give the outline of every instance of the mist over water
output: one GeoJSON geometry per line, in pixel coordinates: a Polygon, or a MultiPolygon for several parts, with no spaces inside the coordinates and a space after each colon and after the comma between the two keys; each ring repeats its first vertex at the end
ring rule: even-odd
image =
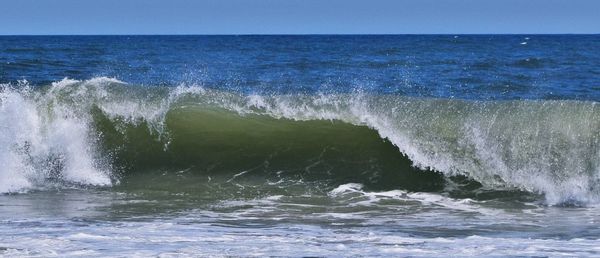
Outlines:
{"type": "Polygon", "coordinates": [[[600,118],[593,85],[599,81],[592,58],[598,41],[586,36],[561,36],[526,39],[516,36],[308,37],[155,37],[97,37],[1,38],[0,107],[0,226],[5,235],[0,238],[0,254],[21,256],[84,255],[241,255],[340,255],[397,255],[434,256],[456,251],[457,242],[463,247],[457,255],[597,255],[600,172],[599,162],[600,118]],[[182,64],[204,69],[200,74],[182,75],[182,64]],[[113,63],[137,54],[145,57],[146,62],[113,63]],[[494,55],[493,47],[515,49],[511,56],[494,55]],[[407,49],[408,42],[418,49],[438,49],[437,55],[407,49]],[[109,53],[103,42],[114,42],[118,53],[109,53]],[[79,55],[74,49],[92,54],[96,59],[79,55]],[[570,51],[580,57],[558,58],[570,51]],[[556,68],[566,75],[557,80],[556,68]],[[558,43],[571,42],[573,48],[558,43]],[[27,64],[34,61],[35,71],[27,64]]]}

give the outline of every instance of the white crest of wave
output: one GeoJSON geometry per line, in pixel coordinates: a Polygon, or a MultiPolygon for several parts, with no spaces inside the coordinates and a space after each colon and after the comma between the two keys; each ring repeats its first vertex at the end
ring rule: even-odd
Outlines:
{"type": "Polygon", "coordinates": [[[15,87],[3,84],[0,88],[0,193],[15,192],[21,192],[31,188],[42,186],[49,180],[88,185],[111,185],[110,174],[107,170],[101,169],[94,157],[93,133],[90,129],[88,117],[72,106],[57,102],[56,96],[51,93],[70,87],[80,81],[66,79],[52,85],[48,93],[39,93],[32,91],[28,85],[19,85],[15,87]]]}
{"type": "Polygon", "coordinates": [[[160,137],[169,135],[165,128],[166,115],[171,108],[180,98],[192,95],[196,96],[204,94],[204,88],[182,86],[170,89],[153,96],[155,89],[142,87],[127,87],[126,83],[113,78],[97,77],[87,80],[76,80],[67,78],[53,83],[47,87],[34,90],[25,80],[15,85],[0,85],[0,193],[20,192],[37,187],[44,187],[50,180],[78,184],[104,186],[111,185],[111,171],[107,168],[103,159],[97,151],[98,132],[92,129],[92,109],[97,108],[110,119],[130,125],[145,122],[151,131],[160,137]]]}

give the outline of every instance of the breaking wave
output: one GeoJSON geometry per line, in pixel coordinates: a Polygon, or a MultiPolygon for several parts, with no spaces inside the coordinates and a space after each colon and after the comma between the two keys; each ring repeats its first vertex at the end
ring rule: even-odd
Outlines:
{"type": "Polygon", "coordinates": [[[100,77],[83,81],[67,79],[44,86],[33,86],[24,81],[0,86],[0,192],[9,193],[53,185],[80,185],[109,186],[118,184],[123,175],[158,168],[194,169],[208,173],[232,171],[262,175],[288,173],[300,175],[303,180],[337,180],[337,184],[355,182],[382,188],[401,188],[416,191],[437,191],[447,186],[446,178],[457,176],[467,177],[490,189],[515,189],[544,195],[547,203],[556,204],[568,202],[597,203],[600,198],[600,163],[599,155],[600,113],[595,102],[557,100],[479,101],[422,98],[357,92],[351,94],[335,93],[307,94],[246,94],[222,91],[197,86],[159,87],[132,85],[110,78],[100,77]]]}

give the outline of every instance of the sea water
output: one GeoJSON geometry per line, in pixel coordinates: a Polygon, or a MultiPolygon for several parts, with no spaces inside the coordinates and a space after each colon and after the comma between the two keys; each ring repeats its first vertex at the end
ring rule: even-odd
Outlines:
{"type": "Polygon", "coordinates": [[[0,36],[0,255],[5,256],[246,256],[482,256],[600,256],[600,110],[600,37],[595,35],[465,35],[323,36],[0,36]]]}

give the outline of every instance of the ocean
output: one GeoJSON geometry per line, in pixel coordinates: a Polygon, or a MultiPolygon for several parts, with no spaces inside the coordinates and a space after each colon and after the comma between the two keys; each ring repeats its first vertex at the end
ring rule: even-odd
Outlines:
{"type": "Polygon", "coordinates": [[[326,256],[330,257],[381,256],[600,256],[600,106],[600,35],[311,35],[245,36],[0,36],[0,256],[36,257],[113,256],[123,257],[240,256],[326,256]]]}

